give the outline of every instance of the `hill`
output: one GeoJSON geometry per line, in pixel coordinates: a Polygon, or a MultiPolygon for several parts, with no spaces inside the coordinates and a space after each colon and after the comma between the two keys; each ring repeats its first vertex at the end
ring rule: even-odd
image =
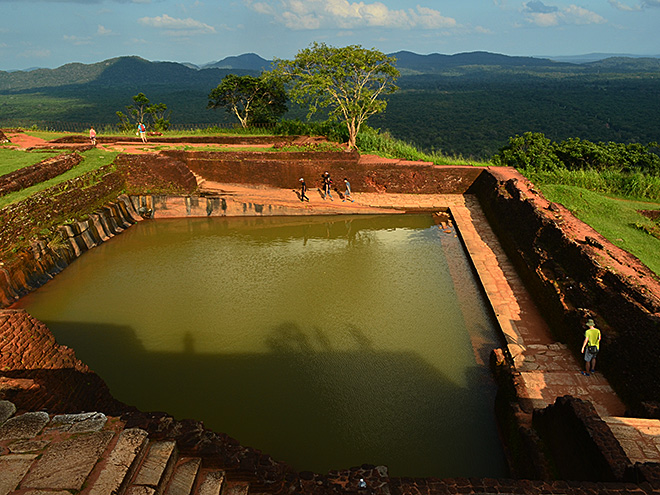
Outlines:
{"type": "Polygon", "coordinates": [[[433,54],[421,55],[406,51],[389,54],[396,58],[397,68],[404,74],[434,74],[441,73],[447,70],[462,67],[516,67],[539,68],[574,67],[574,64],[555,62],[547,59],[528,57],[516,57],[481,51],[451,55],[433,54]]]}
{"type": "MultiPolygon", "coordinates": [[[[569,63],[531,57],[515,57],[485,52],[477,52],[448,55],[435,54],[423,55],[401,51],[393,54],[402,75],[398,83],[401,89],[390,97],[387,111],[370,119],[369,124],[414,144],[425,151],[436,150],[471,157],[488,158],[504,146],[510,136],[528,131],[542,132],[556,142],[575,136],[593,141],[643,142],[660,141],[660,115],[649,102],[657,102],[660,91],[660,59],[613,57],[581,64],[569,63]]],[[[92,123],[99,127],[117,123],[116,112],[131,104],[133,95],[143,91],[153,103],[164,102],[172,112],[170,119],[173,125],[190,127],[235,122],[227,112],[207,110],[208,94],[229,73],[257,75],[271,63],[255,54],[243,54],[199,67],[171,62],[153,62],[137,57],[119,57],[92,64],[71,63],[58,68],[0,73],[0,126],[39,124],[53,129],[80,130],[92,123]]],[[[293,108],[284,118],[304,118],[306,112],[293,108]]]]}
{"type": "Polygon", "coordinates": [[[259,72],[271,69],[271,61],[264,59],[258,55],[253,53],[243,54],[243,55],[227,57],[219,61],[203,65],[202,68],[236,69],[249,70],[259,72]]]}

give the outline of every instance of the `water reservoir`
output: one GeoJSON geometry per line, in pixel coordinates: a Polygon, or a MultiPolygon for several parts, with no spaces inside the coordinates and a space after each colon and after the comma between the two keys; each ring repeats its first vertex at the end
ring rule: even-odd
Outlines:
{"type": "Polygon", "coordinates": [[[387,465],[392,476],[499,477],[507,475],[493,412],[495,386],[487,366],[488,352],[500,344],[456,232],[436,227],[430,215],[260,218],[213,218],[145,221],[82,256],[48,284],[18,302],[50,327],[59,342],[75,349],[77,355],[106,381],[115,397],[144,411],[165,411],[180,419],[191,418],[303,470],[325,472],[366,463],[387,465]]]}

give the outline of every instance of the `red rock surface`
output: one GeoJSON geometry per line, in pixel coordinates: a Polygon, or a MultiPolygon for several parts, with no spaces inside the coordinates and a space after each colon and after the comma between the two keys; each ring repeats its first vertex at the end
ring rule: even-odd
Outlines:
{"type": "Polygon", "coordinates": [[[46,409],[52,412],[68,412],[82,410],[97,410],[104,409],[111,414],[130,409],[111,397],[109,391],[103,381],[82,362],[77,359],[73,350],[65,346],[59,345],[48,328],[23,310],[0,310],[0,398],[14,402],[21,411],[46,409]]]}

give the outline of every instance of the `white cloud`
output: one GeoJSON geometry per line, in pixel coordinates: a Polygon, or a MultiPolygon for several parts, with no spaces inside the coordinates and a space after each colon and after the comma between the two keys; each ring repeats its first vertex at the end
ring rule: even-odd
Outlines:
{"type": "Polygon", "coordinates": [[[633,12],[638,12],[648,8],[660,7],[660,0],[642,0],[641,2],[631,5],[615,0],[608,0],[611,6],[617,9],[622,11],[633,12]]]}
{"type": "Polygon", "coordinates": [[[608,0],[611,6],[619,10],[624,11],[640,11],[641,9],[641,5],[636,5],[630,6],[632,5],[625,4],[616,0],[608,0]]]}
{"type": "Polygon", "coordinates": [[[51,57],[51,51],[47,49],[34,49],[30,50],[26,50],[18,54],[18,57],[23,58],[33,58],[46,59],[51,57]]]}
{"type": "Polygon", "coordinates": [[[91,38],[87,37],[81,37],[74,35],[64,35],[63,38],[66,41],[70,42],[74,45],[78,46],[87,45],[91,44],[91,38]]]}
{"type": "Polygon", "coordinates": [[[215,32],[215,28],[209,25],[190,18],[182,19],[174,18],[164,13],[162,16],[150,17],[145,17],[138,19],[138,22],[144,25],[167,30],[166,34],[174,36],[186,36],[191,35],[211,33],[215,32]]]}
{"type": "Polygon", "coordinates": [[[112,30],[106,28],[102,25],[98,25],[97,34],[97,35],[102,36],[109,35],[113,34],[112,30]]]}
{"type": "Polygon", "coordinates": [[[455,19],[443,16],[439,11],[418,5],[414,8],[403,10],[392,10],[384,4],[377,1],[369,3],[362,1],[352,3],[347,0],[296,0],[264,1],[244,0],[250,9],[260,14],[272,16],[275,21],[285,25],[288,29],[301,30],[307,30],[325,28],[351,29],[363,27],[369,27],[437,29],[457,27],[457,23],[455,19]]]}
{"type": "Polygon", "coordinates": [[[602,24],[607,22],[607,20],[598,14],[581,7],[571,5],[562,11],[563,22],[570,24],[602,24]]]}
{"type": "Polygon", "coordinates": [[[525,6],[527,12],[545,14],[554,13],[559,11],[559,7],[546,5],[542,1],[538,0],[533,0],[526,3],[525,6]]]}
{"type": "Polygon", "coordinates": [[[529,22],[542,27],[546,27],[571,24],[575,25],[602,24],[608,22],[605,18],[594,12],[575,5],[571,5],[561,8],[554,6],[547,5],[538,0],[534,0],[526,3],[523,12],[529,22]]]}

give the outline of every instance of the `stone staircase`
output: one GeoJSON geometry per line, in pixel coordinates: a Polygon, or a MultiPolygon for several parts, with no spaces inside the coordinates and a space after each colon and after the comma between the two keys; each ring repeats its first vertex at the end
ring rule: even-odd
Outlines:
{"type": "Polygon", "coordinates": [[[202,191],[203,190],[203,186],[206,181],[202,176],[196,173],[191,171],[197,183],[198,190],[202,191]]]}
{"type": "Polygon", "coordinates": [[[42,411],[15,415],[16,407],[10,401],[0,401],[0,495],[59,495],[73,492],[88,495],[248,495],[249,482],[241,480],[229,480],[224,470],[205,466],[201,457],[180,456],[174,440],[151,440],[147,432],[139,428],[126,428],[120,419],[107,417],[101,413],[66,414],[52,416],[42,411]]]}

